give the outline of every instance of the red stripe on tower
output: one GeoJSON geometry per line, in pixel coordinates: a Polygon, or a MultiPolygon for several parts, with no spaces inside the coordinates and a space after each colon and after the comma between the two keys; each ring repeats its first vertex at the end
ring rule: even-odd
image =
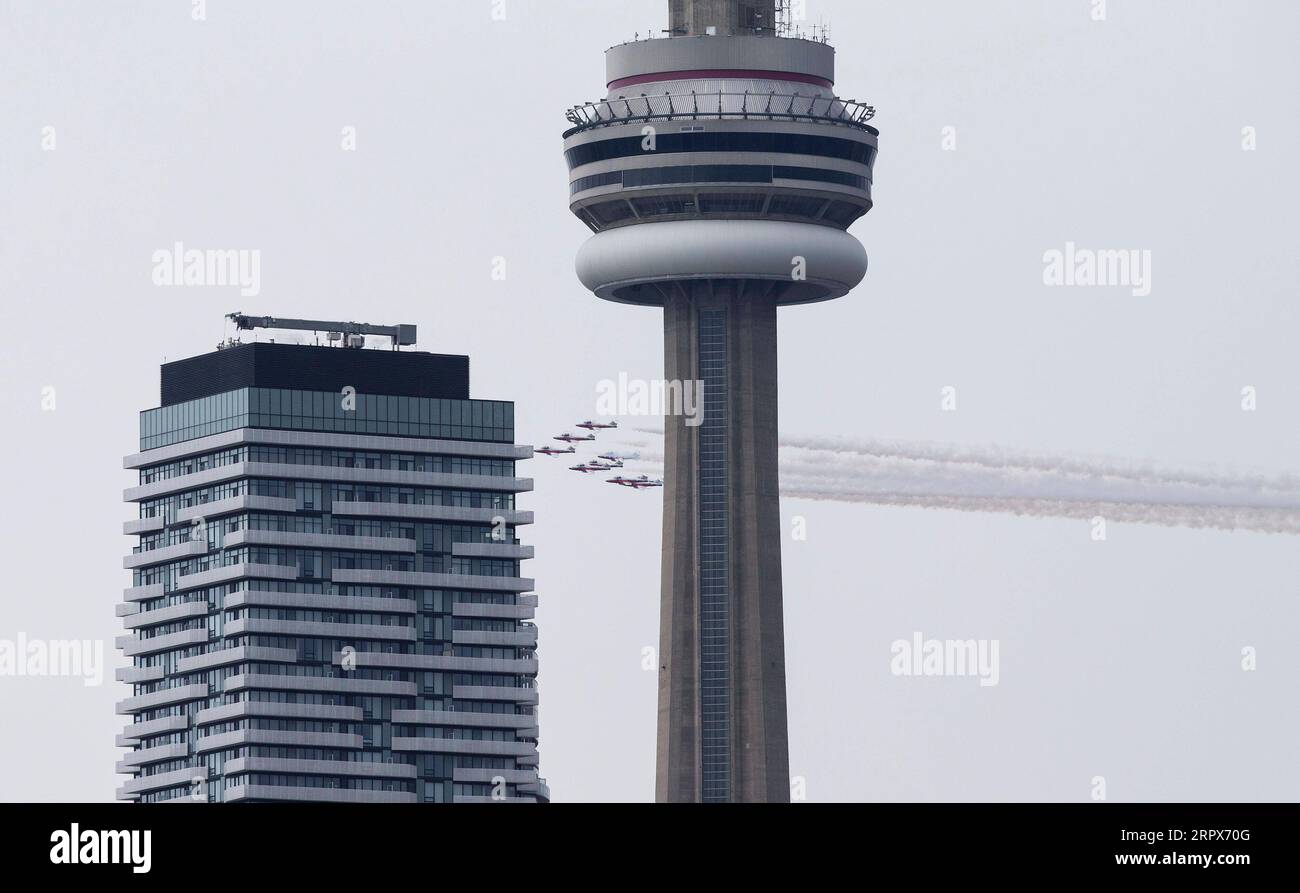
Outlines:
{"type": "Polygon", "coordinates": [[[612,81],[607,85],[609,90],[614,90],[645,83],[680,80],[713,79],[775,80],[810,84],[829,89],[833,87],[833,81],[813,75],[790,72],[763,70],[733,69],[705,69],[652,73],[633,76],[612,81]]]}

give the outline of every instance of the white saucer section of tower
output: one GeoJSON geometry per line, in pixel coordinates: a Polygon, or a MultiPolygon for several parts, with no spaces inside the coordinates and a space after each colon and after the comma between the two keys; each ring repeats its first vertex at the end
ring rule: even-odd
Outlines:
{"type": "Polygon", "coordinates": [[[702,423],[694,427],[683,415],[666,417],[657,781],[657,800],[669,802],[777,802],[789,800],[789,783],[777,456],[777,307],[840,298],[861,282],[867,270],[866,250],[845,230],[871,207],[871,183],[879,133],[867,123],[874,110],[833,95],[834,50],[824,43],[766,35],[724,33],[633,42],[608,50],[608,97],[570,110],[564,149],[570,170],[571,210],[595,233],[577,255],[577,272],[584,285],[604,300],[664,307],[666,378],[702,383],[702,423]]]}

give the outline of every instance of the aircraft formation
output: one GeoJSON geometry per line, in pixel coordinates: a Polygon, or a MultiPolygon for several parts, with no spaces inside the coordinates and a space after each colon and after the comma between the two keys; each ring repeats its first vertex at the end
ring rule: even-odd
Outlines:
{"type": "MultiPolygon", "coordinates": [[[[618,428],[617,420],[606,423],[587,420],[574,425],[590,433],[583,435],[566,433],[555,436],[553,440],[567,444],[567,448],[548,446],[534,449],[535,454],[551,457],[576,454],[576,444],[596,441],[596,431],[618,428]]],[[[610,450],[595,458],[570,466],[569,470],[585,475],[594,474],[605,474],[624,467],[623,456],[610,450]]],[[[647,476],[626,477],[620,473],[605,481],[634,491],[664,487],[663,479],[651,479],[647,476]]]]}

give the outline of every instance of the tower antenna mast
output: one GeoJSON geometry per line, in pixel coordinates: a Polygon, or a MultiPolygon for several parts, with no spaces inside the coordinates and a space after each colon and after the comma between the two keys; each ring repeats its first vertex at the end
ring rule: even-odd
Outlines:
{"type": "Polygon", "coordinates": [[[789,38],[793,30],[793,23],[792,0],[776,0],[775,25],[775,32],[778,37],[789,38]]]}

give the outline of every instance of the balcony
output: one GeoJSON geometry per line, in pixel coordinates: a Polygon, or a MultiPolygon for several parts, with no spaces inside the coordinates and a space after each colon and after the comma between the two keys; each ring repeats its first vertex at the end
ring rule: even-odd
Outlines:
{"type": "Polygon", "coordinates": [[[523,603],[521,598],[521,603],[514,605],[486,604],[458,602],[452,605],[452,616],[466,618],[482,618],[528,620],[534,618],[536,611],[535,606],[523,603]]]}
{"type": "Polygon", "coordinates": [[[384,484],[402,486],[509,492],[514,493],[530,491],[534,488],[532,479],[490,475],[411,471],[390,469],[266,462],[234,462],[139,485],[124,491],[124,501],[139,502],[185,491],[249,477],[328,482],[384,484]]]}
{"type": "Polygon", "coordinates": [[[126,602],[133,602],[147,601],[160,598],[166,595],[162,583],[129,587],[123,590],[123,597],[126,602]]]}
{"type": "Polygon", "coordinates": [[[537,804],[536,798],[529,796],[506,796],[500,797],[492,796],[456,794],[453,799],[454,804],[524,804],[537,804]]]}
{"type": "Polygon", "coordinates": [[[245,528],[226,534],[222,548],[233,548],[246,545],[261,545],[277,547],[295,547],[299,548],[414,553],[418,546],[414,540],[398,537],[381,537],[267,530],[245,528]]]}
{"type": "Polygon", "coordinates": [[[498,728],[525,729],[536,726],[537,718],[531,714],[508,714],[437,710],[393,710],[391,720],[395,724],[481,728],[498,728]]]}
{"type": "Polygon", "coordinates": [[[534,580],[530,578],[404,571],[335,568],[331,578],[333,583],[406,586],[423,588],[466,589],[512,592],[528,592],[534,588],[534,580]]]}
{"type": "Polygon", "coordinates": [[[118,738],[118,746],[125,747],[133,746],[138,741],[149,737],[188,729],[188,718],[184,715],[173,715],[149,721],[129,724],[118,738]]]}
{"type": "MultiPolygon", "coordinates": [[[[538,672],[538,662],[534,657],[517,659],[446,655],[395,654],[383,652],[357,652],[352,655],[357,668],[373,667],[421,671],[443,671],[473,673],[492,673],[534,675],[538,672]]],[[[341,663],[342,653],[334,653],[333,662],[337,665],[341,663]]]]}
{"type": "Polygon", "coordinates": [[[209,632],[205,627],[145,638],[134,636],[121,636],[116,639],[116,646],[121,649],[126,657],[157,653],[196,644],[203,644],[209,641],[209,632]]]}
{"type": "Polygon", "coordinates": [[[534,558],[534,547],[517,544],[498,542],[485,542],[481,543],[452,543],[452,556],[460,557],[495,558],[513,560],[525,560],[534,558]]]}
{"type": "Polygon", "coordinates": [[[551,799],[551,795],[549,787],[545,779],[540,778],[534,783],[525,783],[520,785],[518,789],[521,794],[534,794],[549,803],[551,799]]]}
{"type": "Polygon", "coordinates": [[[393,751],[437,753],[484,756],[511,756],[528,759],[536,757],[536,745],[528,742],[514,741],[494,741],[470,739],[395,737],[391,740],[393,751]]]}
{"type": "Polygon", "coordinates": [[[336,501],[331,505],[334,515],[350,517],[387,517],[413,520],[458,522],[492,524],[499,519],[510,525],[525,525],[534,523],[534,512],[509,509],[487,508],[393,502],[336,501]]]}
{"type": "Polygon", "coordinates": [[[417,630],[412,626],[385,625],[336,622],[261,619],[257,618],[239,618],[225,623],[223,637],[233,637],[251,633],[278,636],[350,639],[369,639],[414,642],[417,638],[417,630]]]}
{"type": "Polygon", "coordinates": [[[361,790],[338,788],[317,788],[262,785],[244,785],[228,789],[224,796],[224,802],[255,801],[303,801],[329,803],[368,804],[397,804],[418,802],[417,795],[409,792],[361,790]]]}
{"type": "Polygon", "coordinates": [[[534,488],[532,479],[480,474],[465,474],[338,466],[316,466],[279,463],[247,462],[244,470],[248,476],[355,483],[367,483],[454,489],[496,491],[513,493],[530,491],[534,488]]]}
{"type": "Polygon", "coordinates": [[[175,673],[186,674],[245,662],[256,661],[270,663],[297,663],[297,652],[292,649],[277,648],[261,646],[241,646],[211,651],[198,655],[180,658],[176,662],[175,673]]]}
{"type": "Polygon", "coordinates": [[[125,628],[134,629],[166,623],[184,619],[206,616],[210,610],[207,600],[172,605],[150,611],[134,613],[126,616],[124,623],[125,628]]]}
{"type": "Polygon", "coordinates": [[[565,138],[597,127],[662,120],[757,120],[803,122],[850,127],[872,133],[878,132],[867,123],[875,116],[875,107],[854,101],[819,95],[760,93],[693,93],[665,94],[611,99],[580,104],[566,112],[566,118],[575,126],[563,134],[565,138]]]}
{"type": "Polygon", "coordinates": [[[186,558],[207,555],[209,550],[207,540],[192,540],[149,550],[137,550],[123,559],[123,568],[129,570],[166,563],[186,558]]]}
{"type": "Polygon", "coordinates": [[[539,783],[539,778],[536,770],[502,769],[476,768],[458,767],[453,769],[453,781],[467,783],[495,783],[498,778],[509,784],[522,785],[539,783]]]}
{"type": "Polygon", "coordinates": [[[415,697],[419,687],[412,681],[358,679],[339,676],[297,676],[266,674],[242,674],[230,677],[225,681],[223,690],[227,693],[247,689],[323,692],[346,694],[404,696],[415,697]]]}
{"type": "Polygon", "coordinates": [[[244,701],[200,710],[195,717],[195,724],[201,726],[254,716],[344,722],[364,722],[364,708],[358,707],[318,704],[303,704],[257,701],[244,701]]]}
{"type": "Polygon", "coordinates": [[[130,751],[116,766],[116,771],[121,774],[128,774],[142,766],[154,763],[183,758],[188,755],[188,746],[184,743],[172,743],[130,751]]]}
{"type": "Polygon", "coordinates": [[[483,701],[504,701],[535,705],[539,703],[539,692],[535,687],[481,686],[453,685],[453,699],[458,700],[483,701]]]}
{"type": "Polygon", "coordinates": [[[124,522],[122,531],[126,535],[138,535],[157,532],[163,530],[166,524],[162,515],[155,516],[135,519],[124,522]]]}
{"type": "Polygon", "coordinates": [[[530,446],[472,441],[461,441],[400,436],[352,434],[333,432],[297,431],[247,428],[194,439],[124,457],[123,467],[129,470],[138,469],[212,452],[243,444],[263,444],[333,448],[347,450],[382,451],[525,460],[533,457],[530,446]]]}
{"type": "Polygon", "coordinates": [[[188,790],[182,795],[178,795],[178,799],[189,799],[189,792],[195,779],[202,780],[207,778],[208,770],[204,767],[190,767],[150,776],[142,776],[129,780],[118,789],[116,796],[117,800],[132,800],[140,795],[178,786],[185,786],[188,790]]]}
{"type": "Polygon", "coordinates": [[[241,462],[205,468],[191,473],[144,483],[127,489],[123,493],[124,502],[141,502],[183,491],[222,483],[246,476],[241,462]]]}
{"type": "Polygon", "coordinates": [[[352,611],[374,613],[414,614],[417,610],[416,602],[408,598],[386,598],[380,597],[278,592],[256,589],[237,591],[227,596],[224,603],[227,610],[238,607],[255,606],[311,609],[325,611],[352,611]]]}
{"type": "Polygon", "coordinates": [[[115,681],[136,684],[161,681],[165,674],[162,666],[140,667],[121,667],[115,670],[115,681]]]}
{"type": "Polygon", "coordinates": [[[343,733],[267,730],[263,729],[242,729],[235,731],[198,737],[195,747],[196,753],[201,753],[256,744],[318,748],[329,748],[359,750],[363,747],[362,735],[343,733]]]}
{"type": "Polygon", "coordinates": [[[290,565],[269,565],[248,563],[218,566],[179,577],[175,590],[179,592],[201,588],[245,578],[261,578],[292,581],[298,580],[298,567],[290,565]]]}
{"type": "Polygon", "coordinates": [[[457,644],[499,647],[512,647],[535,648],[537,644],[537,627],[529,625],[524,625],[512,631],[458,630],[452,630],[452,644],[457,644]]]}
{"type": "Polygon", "coordinates": [[[116,711],[119,715],[132,714],[157,707],[197,700],[209,698],[211,694],[208,684],[192,684],[163,689],[126,699],[117,704],[116,711]]]}
{"type": "Polygon", "coordinates": [[[246,494],[206,503],[200,503],[179,509],[176,514],[176,524],[192,523],[196,519],[212,519],[226,515],[249,511],[261,511],[285,513],[293,513],[297,511],[297,500],[284,498],[246,494]]]}
{"type": "Polygon", "coordinates": [[[413,779],[417,777],[417,767],[412,764],[363,761],[319,760],[286,758],[247,757],[228,760],[224,767],[225,775],[230,776],[248,772],[258,772],[280,774],[295,774],[396,779],[413,779]]]}

